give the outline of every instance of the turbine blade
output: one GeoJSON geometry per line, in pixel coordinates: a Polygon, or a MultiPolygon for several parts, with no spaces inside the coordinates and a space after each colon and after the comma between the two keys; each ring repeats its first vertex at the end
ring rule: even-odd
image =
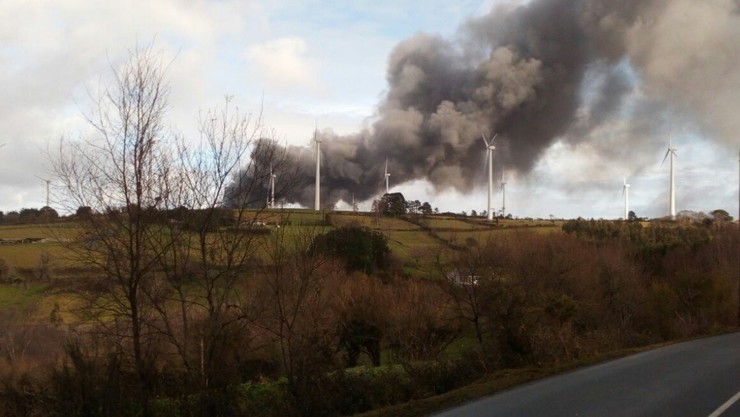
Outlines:
{"type": "Polygon", "coordinates": [[[670,147],[667,151],[661,164],[661,168],[662,167],[669,154],[670,152],[671,154],[671,150],[670,147]]]}
{"type": "Polygon", "coordinates": [[[495,141],[495,140],[497,137],[497,132],[492,139],[491,142],[491,146],[495,141]]]}
{"type": "Polygon", "coordinates": [[[487,147],[488,149],[489,144],[485,137],[486,136],[482,134],[482,140],[483,140],[487,150],[487,147]]]}

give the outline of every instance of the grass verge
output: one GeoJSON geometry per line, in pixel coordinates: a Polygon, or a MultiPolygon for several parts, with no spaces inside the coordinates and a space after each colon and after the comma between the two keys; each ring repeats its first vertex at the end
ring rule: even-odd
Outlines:
{"type": "Polygon", "coordinates": [[[543,367],[530,367],[500,370],[493,373],[470,385],[436,396],[400,404],[355,415],[355,417],[379,417],[391,415],[397,417],[421,417],[466,403],[522,384],[565,372],[611,360],[685,341],[684,339],[658,344],[619,350],[598,355],[565,364],[543,367]]]}

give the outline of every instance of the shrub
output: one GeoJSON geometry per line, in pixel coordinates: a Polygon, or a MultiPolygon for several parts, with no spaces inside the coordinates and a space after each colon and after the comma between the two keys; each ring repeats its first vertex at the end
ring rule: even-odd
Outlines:
{"type": "Polygon", "coordinates": [[[347,272],[360,271],[369,274],[377,270],[387,270],[390,264],[390,250],[387,243],[387,239],[380,233],[363,227],[353,226],[339,228],[318,236],[314,240],[310,249],[310,253],[323,253],[342,260],[347,272]]]}

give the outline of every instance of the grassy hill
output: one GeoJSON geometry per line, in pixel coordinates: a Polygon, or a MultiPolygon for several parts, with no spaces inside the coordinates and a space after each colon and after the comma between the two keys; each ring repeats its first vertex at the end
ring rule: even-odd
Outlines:
{"type": "MultiPolygon", "coordinates": [[[[197,216],[175,220],[166,217],[149,224],[150,242],[172,248],[142,275],[140,296],[145,298],[146,333],[154,353],[157,415],[203,415],[211,406],[233,404],[240,413],[227,408],[214,415],[298,416],[306,406],[316,415],[344,415],[433,396],[486,378],[498,385],[512,368],[573,363],[616,350],[715,331],[736,324],[740,292],[737,285],[738,235],[731,225],[589,221],[498,220],[440,215],[391,218],[351,212],[318,213],[310,210],[269,210],[247,213],[248,220],[234,222],[224,215],[215,228],[197,216]],[[313,237],[345,226],[360,226],[385,235],[392,257],[377,271],[352,269],[330,257],[310,245],[313,237]],[[237,254],[246,260],[239,268],[227,269],[229,243],[241,237],[249,238],[237,254]],[[212,391],[200,371],[207,363],[227,391],[212,391]],[[208,346],[204,333],[218,342],[208,346]]],[[[120,377],[135,385],[151,374],[135,375],[129,362],[106,362],[107,354],[131,361],[127,315],[125,275],[107,274],[75,262],[69,245],[79,236],[90,236],[75,222],[46,225],[0,226],[0,355],[0,378],[0,404],[7,393],[1,386],[14,386],[11,377],[47,364],[66,384],[39,383],[33,397],[59,406],[87,404],[88,395],[46,397],[48,390],[80,386],[101,386],[120,391],[95,393],[99,399],[136,400],[136,394],[110,382],[120,377]],[[81,351],[63,352],[64,343],[73,335],[81,351]],[[77,370],[61,367],[66,356],[77,370]]],[[[366,247],[352,236],[377,234],[345,229],[335,247],[366,247]]]]}
{"type": "MultiPolygon", "coordinates": [[[[286,210],[269,210],[254,213],[253,218],[273,230],[281,223],[289,233],[309,228],[319,228],[313,231],[324,232],[337,227],[357,225],[381,232],[386,236],[394,259],[400,264],[402,271],[412,277],[424,279],[439,279],[439,272],[435,265],[447,255],[450,250],[459,250],[472,243],[502,238],[512,231],[521,228],[545,232],[560,231],[559,224],[539,221],[505,220],[492,223],[480,218],[463,218],[437,215],[427,216],[412,216],[407,218],[379,217],[371,213],[347,212],[320,213],[310,210],[290,209],[286,210]]],[[[32,317],[46,319],[56,304],[70,305],[69,297],[59,290],[59,281],[72,278],[84,270],[84,266],[75,266],[71,254],[65,246],[66,242],[78,236],[81,230],[77,224],[71,221],[51,224],[15,225],[0,226],[0,239],[13,240],[28,238],[42,238],[37,243],[0,244],[0,310],[19,306],[36,306],[38,310],[32,317]]]]}

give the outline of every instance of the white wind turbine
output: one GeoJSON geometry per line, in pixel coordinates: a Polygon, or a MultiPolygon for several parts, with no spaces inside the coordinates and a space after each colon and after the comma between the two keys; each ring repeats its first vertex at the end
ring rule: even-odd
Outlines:
{"type": "Polygon", "coordinates": [[[661,166],[663,165],[667,157],[670,155],[670,190],[669,194],[670,204],[670,213],[671,219],[675,219],[676,214],[675,207],[675,181],[674,160],[674,156],[678,156],[676,154],[677,148],[672,147],[672,136],[669,140],[669,146],[662,162],[661,166]]]}
{"type": "Polygon", "coordinates": [[[46,207],[50,207],[50,183],[51,181],[49,179],[43,178],[37,175],[36,176],[37,178],[45,182],[46,184],[46,207]]]}
{"type": "Polygon", "coordinates": [[[268,207],[270,208],[274,208],[274,204],[275,202],[274,198],[275,192],[275,186],[276,176],[273,172],[272,168],[271,166],[270,173],[270,179],[269,181],[270,193],[268,201],[268,207]]]}
{"type": "Polygon", "coordinates": [[[506,187],[507,183],[505,180],[504,175],[504,171],[502,170],[501,186],[502,194],[502,217],[506,217],[506,187]]]}
{"type": "Polygon", "coordinates": [[[314,136],[314,140],[316,144],[316,167],[315,190],[315,210],[320,212],[320,164],[321,158],[320,145],[322,141],[318,138],[317,133],[317,128],[315,128],[314,136]]]}
{"type": "Polygon", "coordinates": [[[487,140],[484,134],[482,134],[482,138],[485,144],[487,152],[488,166],[488,185],[487,218],[489,221],[493,219],[492,196],[493,196],[493,150],[495,150],[495,146],[493,144],[497,136],[497,134],[492,138],[490,144],[487,140]]]}
{"type": "Polygon", "coordinates": [[[628,220],[629,212],[629,190],[630,186],[631,185],[626,182],[626,176],[623,180],[623,185],[624,207],[624,220],[628,220]]]}
{"type": "Polygon", "coordinates": [[[391,174],[388,171],[388,160],[386,157],[385,166],[385,171],[384,176],[385,182],[386,194],[389,194],[389,178],[391,174]]]}

